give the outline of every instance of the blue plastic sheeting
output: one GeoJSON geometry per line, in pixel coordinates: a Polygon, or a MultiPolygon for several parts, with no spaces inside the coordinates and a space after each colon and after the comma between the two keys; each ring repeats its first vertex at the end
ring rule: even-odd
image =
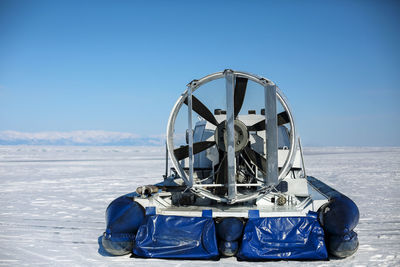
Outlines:
{"type": "Polygon", "coordinates": [[[154,258],[170,258],[193,259],[215,259],[219,256],[216,238],[215,224],[212,218],[196,217],[168,216],[160,215],[154,215],[150,216],[146,216],[146,221],[139,229],[136,236],[133,252],[136,256],[154,258]]]}
{"type": "Polygon", "coordinates": [[[282,217],[260,218],[249,218],[245,228],[241,246],[237,257],[242,260],[284,259],[327,259],[328,256],[324,240],[324,232],[317,220],[316,213],[309,213],[308,217],[282,217]]]}

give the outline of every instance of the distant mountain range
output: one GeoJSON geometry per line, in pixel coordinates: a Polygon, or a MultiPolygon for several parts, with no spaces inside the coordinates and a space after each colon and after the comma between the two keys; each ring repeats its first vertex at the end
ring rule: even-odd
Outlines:
{"type": "Polygon", "coordinates": [[[165,137],[161,135],[159,136],[153,136],[145,137],[129,133],[120,132],[98,131],[82,131],[60,132],[39,132],[33,133],[13,131],[0,131],[0,145],[66,145],[99,146],[157,146],[164,145],[165,141],[165,137]]]}

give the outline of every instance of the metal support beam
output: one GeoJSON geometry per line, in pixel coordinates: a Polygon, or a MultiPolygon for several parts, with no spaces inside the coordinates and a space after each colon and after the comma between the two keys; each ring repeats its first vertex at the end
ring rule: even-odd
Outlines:
{"type": "Polygon", "coordinates": [[[235,152],[235,143],[234,120],[234,95],[235,81],[235,77],[232,70],[225,70],[226,92],[226,110],[227,110],[226,114],[227,118],[226,121],[227,143],[227,160],[228,168],[227,172],[228,190],[228,201],[232,203],[235,202],[237,193],[235,171],[236,167],[235,152]]]}
{"type": "Polygon", "coordinates": [[[303,154],[302,146],[301,141],[299,136],[298,141],[298,143],[300,151],[301,158],[302,164],[303,174],[303,178],[307,178],[307,176],[306,172],[304,159],[303,154]]]}
{"type": "Polygon", "coordinates": [[[188,105],[188,142],[189,148],[188,146],[189,158],[189,183],[188,187],[192,187],[193,185],[193,136],[192,117],[192,87],[188,85],[187,91],[188,105]]]}
{"type": "Polygon", "coordinates": [[[166,157],[165,172],[164,178],[165,180],[168,176],[168,169],[169,171],[168,166],[169,168],[168,163],[168,148],[167,143],[165,143],[166,153],[166,157]]]}
{"type": "Polygon", "coordinates": [[[274,85],[266,84],[264,88],[265,96],[265,114],[266,130],[265,135],[266,145],[266,153],[267,171],[264,177],[265,184],[270,185],[277,185],[278,181],[278,128],[277,123],[276,92],[276,86],[274,85]]]}

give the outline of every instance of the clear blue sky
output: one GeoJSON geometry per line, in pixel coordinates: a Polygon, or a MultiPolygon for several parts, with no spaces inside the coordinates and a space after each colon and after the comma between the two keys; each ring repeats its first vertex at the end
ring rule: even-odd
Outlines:
{"type": "Polygon", "coordinates": [[[42,1],[0,0],[0,131],[11,130],[26,132],[92,130],[128,132],[144,136],[164,133],[171,108],[190,80],[227,68],[246,71],[265,76],[276,82],[288,97],[295,115],[298,131],[306,145],[345,145],[400,146],[400,1],[394,1],[42,1]]]}

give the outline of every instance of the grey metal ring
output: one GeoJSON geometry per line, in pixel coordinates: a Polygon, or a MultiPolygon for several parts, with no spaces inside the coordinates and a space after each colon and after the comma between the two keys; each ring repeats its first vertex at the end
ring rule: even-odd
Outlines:
{"type": "MultiPolygon", "coordinates": [[[[169,155],[172,162],[180,177],[182,178],[186,185],[191,185],[185,172],[175,157],[174,152],[174,145],[173,136],[175,128],[175,121],[181,107],[188,94],[188,90],[192,90],[193,94],[198,88],[207,83],[219,79],[224,78],[224,72],[217,72],[206,76],[198,80],[194,80],[187,85],[187,88],[177,100],[170,114],[167,126],[167,146],[169,155]]],[[[294,120],[286,98],[282,92],[277,87],[277,98],[287,113],[290,121],[290,146],[288,154],[284,164],[279,173],[278,179],[278,183],[285,178],[292,168],[296,150],[296,136],[294,120]]],[[[233,71],[233,75],[246,78],[263,86],[267,84],[274,85],[274,83],[270,80],[250,73],[238,71],[233,71]]],[[[194,193],[201,197],[206,197],[221,202],[228,202],[228,198],[218,196],[203,188],[190,188],[194,193]]],[[[256,198],[269,192],[266,185],[264,190],[260,190],[254,193],[247,195],[239,195],[235,202],[245,202],[256,198]]]]}

